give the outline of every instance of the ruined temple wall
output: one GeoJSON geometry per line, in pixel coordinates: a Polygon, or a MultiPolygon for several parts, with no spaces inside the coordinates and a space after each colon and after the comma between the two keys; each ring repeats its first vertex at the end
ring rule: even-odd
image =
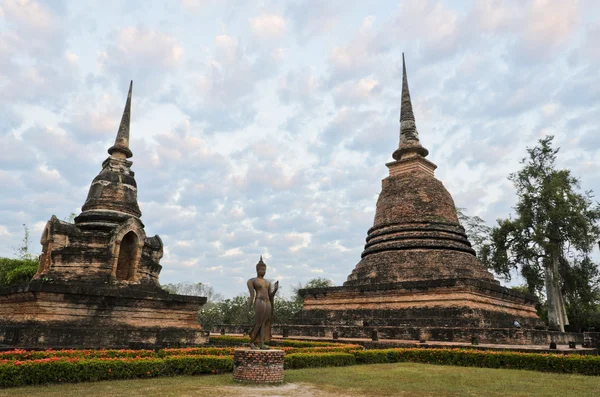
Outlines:
{"type": "Polygon", "coordinates": [[[99,287],[94,291],[89,291],[88,285],[69,285],[41,283],[30,288],[6,290],[0,294],[0,323],[21,323],[31,321],[50,324],[57,323],[67,323],[87,325],[142,327],[192,328],[201,330],[196,318],[198,309],[205,302],[204,298],[181,296],[162,292],[153,294],[142,291],[138,288],[115,288],[103,289],[99,287]]]}

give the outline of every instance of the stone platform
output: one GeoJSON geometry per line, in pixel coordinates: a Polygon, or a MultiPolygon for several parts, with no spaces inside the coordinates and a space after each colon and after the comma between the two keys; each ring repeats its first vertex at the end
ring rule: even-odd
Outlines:
{"type": "Polygon", "coordinates": [[[279,383],[283,382],[284,376],[284,350],[257,350],[248,348],[246,349],[236,349],[234,352],[234,361],[233,378],[235,381],[256,383],[279,383]]]}
{"type": "Polygon", "coordinates": [[[145,348],[173,346],[200,346],[208,341],[196,319],[196,314],[199,307],[206,302],[206,298],[171,294],[158,287],[129,285],[113,286],[101,284],[70,282],[48,283],[38,279],[24,285],[0,289],[0,344],[24,348],[145,348]]]}

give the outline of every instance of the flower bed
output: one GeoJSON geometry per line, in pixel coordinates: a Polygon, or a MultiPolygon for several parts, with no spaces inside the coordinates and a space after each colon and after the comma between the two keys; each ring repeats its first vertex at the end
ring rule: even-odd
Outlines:
{"type": "Polygon", "coordinates": [[[127,358],[150,357],[155,357],[156,353],[151,350],[130,350],[102,349],[98,350],[86,349],[74,349],[54,350],[50,349],[39,351],[29,351],[21,349],[16,349],[10,351],[0,352],[0,361],[9,360],[24,360],[39,359],[59,357],[101,358],[127,358]]]}
{"type": "Polygon", "coordinates": [[[94,358],[90,359],[82,358],[59,357],[39,359],[33,359],[25,361],[15,360],[11,362],[0,363],[0,387],[8,387],[54,383],[93,381],[115,379],[121,379],[144,378],[162,376],[210,374],[228,372],[233,371],[233,358],[226,356],[180,356],[178,357],[154,358],[143,357],[139,358],[94,358]]]}
{"type": "MultiPolygon", "coordinates": [[[[23,350],[16,350],[0,353],[0,387],[9,387],[52,383],[141,378],[164,376],[208,374],[231,372],[233,368],[233,354],[235,347],[208,347],[202,348],[164,349],[157,352],[146,350],[52,350],[28,352],[23,350]]],[[[306,347],[285,346],[285,368],[289,369],[362,364],[407,362],[492,368],[506,368],[600,376],[600,356],[592,356],[486,351],[466,349],[438,349],[406,348],[366,350],[361,346],[333,344],[328,346],[306,347]]]]}

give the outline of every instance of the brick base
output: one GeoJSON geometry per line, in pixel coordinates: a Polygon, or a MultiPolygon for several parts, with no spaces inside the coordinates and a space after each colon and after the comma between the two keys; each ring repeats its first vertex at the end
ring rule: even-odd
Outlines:
{"type": "Polygon", "coordinates": [[[279,383],[283,382],[284,376],[284,351],[280,350],[264,350],[242,349],[236,349],[234,352],[234,362],[233,379],[236,381],[258,383],[279,383]]]}

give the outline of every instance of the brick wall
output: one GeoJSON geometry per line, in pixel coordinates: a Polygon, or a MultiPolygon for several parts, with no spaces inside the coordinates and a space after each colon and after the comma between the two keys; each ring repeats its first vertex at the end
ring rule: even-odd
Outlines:
{"type": "Polygon", "coordinates": [[[242,349],[236,349],[234,352],[234,364],[233,377],[235,381],[258,383],[279,383],[283,382],[284,376],[284,351],[280,350],[264,350],[242,349]]]}

